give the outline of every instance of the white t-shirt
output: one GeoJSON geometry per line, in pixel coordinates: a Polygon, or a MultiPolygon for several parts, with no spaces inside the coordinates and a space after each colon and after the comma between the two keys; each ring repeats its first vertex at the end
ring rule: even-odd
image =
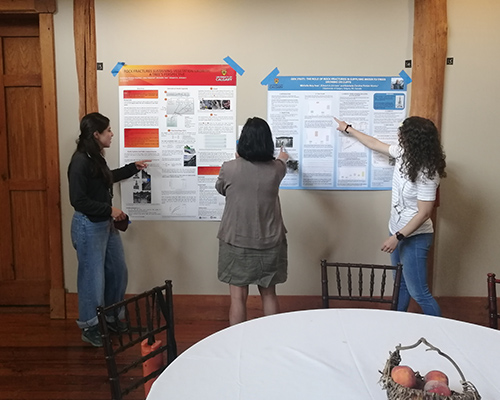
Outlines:
{"type": "MultiPolygon", "coordinates": [[[[440,180],[438,174],[432,179],[427,178],[420,172],[417,177],[416,182],[411,182],[405,174],[401,173],[400,169],[402,162],[401,156],[402,150],[399,145],[391,145],[389,148],[390,155],[396,159],[393,176],[392,185],[392,190],[391,213],[389,223],[389,230],[392,235],[403,228],[417,214],[418,210],[417,201],[434,201],[436,198],[436,193],[440,180]]],[[[433,233],[433,228],[432,220],[429,218],[409,236],[424,233],[433,233]]]]}

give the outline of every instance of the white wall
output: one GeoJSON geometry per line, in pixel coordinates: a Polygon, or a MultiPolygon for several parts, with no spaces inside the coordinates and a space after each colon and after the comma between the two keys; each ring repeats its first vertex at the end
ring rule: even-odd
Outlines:
{"type": "MultiPolygon", "coordinates": [[[[197,0],[96,0],[97,38],[97,59],[104,64],[104,71],[98,73],[99,106],[102,113],[110,117],[116,134],[118,130],[118,79],[109,72],[118,61],[140,65],[221,64],[228,55],[247,71],[238,78],[237,123],[242,124],[251,116],[266,117],[266,88],[259,82],[277,66],[281,75],[396,75],[404,68],[404,59],[411,59],[413,34],[413,1],[409,0],[267,0],[212,2],[197,0]]],[[[485,272],[496,269],[495,259],[498,254],[497,237],[500,216],[496,205],[499,192],[494,150],[499,141],[494,120],[499,93],[499,81],[494,69],[499,60],[498,47],[500,32],[495,23],[500,18],[500,4],[492,0],[454,0],[449,2],[449,56],[455,57],[455,66],[447,67],[442,136],[447,158],[449,176],[442,183],[435,254],[435,295],[478,296],[485,294],[485,272]]],[[[284,220],[289,231],[289,281],[278,288],[280,294],[316,295],[320,293],[319,260],[325,258],[343,261],[389,263],[389,257],[378,249],[387,234],[390,196],[388,192],[296,191],[281,190],[284,220]]],[[[228,288],[216,279],[218,222],[135,221],[123,236],[130,275],[128,292],[135,293],[172,278],[176,294],[226,294],[228,288]]],[[[76,256],[69,237],[72,210],[68,200],[66,171],[78,134],[77,88],[72,25],[72,1],[59,1],[55,20],[65,277],[66,286],[71,293],[76,291],[76,256]]],[[[119,147],[116,139],[107,156],[109,165],[117,168],[119,147]]],[[[119,204],[119,192],[114,201],[119,204]]]]}
{"type": "Polygon", "coordinates": [[[500,248],[499,244],[500,224],[500,181],[498,176],[500,139],[498,132],[498,120],[500,100],[500,80],[498,75],[500,34],[498,22],[500,18],[500,2],[493,0],[481,0],[474,2],[463,0],[448,1],[449,25],[449,39],[448,54],[456,59],[454,65],[446,69],[443,123],[443,145],[447,153],[448,177],[443,181],[442,204],[439,215],[437,267],[435,275],[436,281],[436,292],[442,295],[486,295],[486,272],[500,273],[500,248]]]}

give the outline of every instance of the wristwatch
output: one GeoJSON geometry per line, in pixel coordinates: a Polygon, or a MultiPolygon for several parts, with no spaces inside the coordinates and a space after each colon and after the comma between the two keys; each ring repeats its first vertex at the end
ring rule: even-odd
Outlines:
{"type": "Polygon", "coordinates": [[[398,241],[400,241],[406,238],[405,237],[405,236],[398,231],[395,234],[396,237],[398,241]]]}

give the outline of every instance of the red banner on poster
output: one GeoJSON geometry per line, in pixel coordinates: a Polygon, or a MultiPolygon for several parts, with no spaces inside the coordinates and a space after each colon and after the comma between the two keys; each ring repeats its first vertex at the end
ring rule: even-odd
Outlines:
{"type": "Polygon", "coordinates": [[[169,85],[210,86],[227,86],[236,85],[236,71],[227,65],[179,65],[167,66],[159,65],[155,66],[133,65],[126,65],[119,71],[119,86],[143,86],[152,85],[156,86],[169,85]]]}
{"type": "Polygon", "coordinates": [[[137,128],[129,129],[125,128],[124,131],[124,148],[159,148],[159,129],[143,129],[137,128]]]}

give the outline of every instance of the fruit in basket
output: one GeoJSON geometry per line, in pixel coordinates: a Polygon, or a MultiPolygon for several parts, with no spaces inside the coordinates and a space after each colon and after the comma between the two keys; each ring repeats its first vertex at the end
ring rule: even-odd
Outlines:
{"type": "Polygon", "coordinates": [[[435,380],[431,380],[426,382],[424,387],[424,391],[431,393],[436,393],[443,396],[451,396],[451,391],[446,383],[442,381],[435,380]]]}
{"type": "Polygon", "coordinates": [[[391,371],[391,378],[397,383],[408,388],[412,388],[416,386],[417,381],[415,373],[409,366],[401,365],[399,366],[395,366],[391,371]]]}
{"type": "Polygon", "coordinates": [[[441,371],[437,370],[432,370],[427,373],[424,378],[425,382],[434,381],[441,381],[445,383],[448,386],[449,382],[447,375],[441,371]]]}

